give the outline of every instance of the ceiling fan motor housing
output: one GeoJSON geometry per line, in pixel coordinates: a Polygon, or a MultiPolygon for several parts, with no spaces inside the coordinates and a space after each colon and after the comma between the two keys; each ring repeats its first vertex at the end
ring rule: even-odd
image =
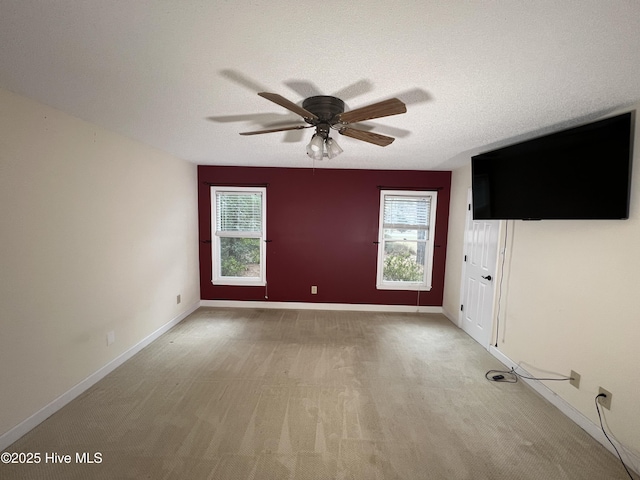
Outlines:
{"type": "Polygon", "coordinates": [[[316,134],[327,140],[330,128],[336,121],[335,116],[344,112],[345,104],[341,99],[331,96],[314,96],[308,98],[303,101],[302,107],[317,116],[319,120],[315,120],[311,123],[316,126],[316,134]]]}
{"type": "Polygon", "coordinates": [[[337,115],[344,112],[345,106],[344,102],[340,99],[332,96],[315,96],[307,98],[303,102],[302,107],[307,110],[315,114],[321,122],[331,123],[330,121],[337,115]]]}

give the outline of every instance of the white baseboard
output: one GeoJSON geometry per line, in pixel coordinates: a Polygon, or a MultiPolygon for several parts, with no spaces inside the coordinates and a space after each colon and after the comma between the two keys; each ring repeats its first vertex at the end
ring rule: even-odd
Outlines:
{"type": "MultiPolygon", "coordinates": [[[[604,435],[599,425],[595,424],[587,417],[552,390],[538,380],[523,379],[521,379],[535,390],[535,391],[552,404],[617,457],[616,452],[604,435]]],[[[616,446],[620,452],[626,465],[637,473],[640,472],[640,457],[620,443],[616,441],[616,446]]],[[[518,372],[526,376],[534,376],[501,352],[497,347],[491,346],[488,351],[502,363],[509,368],[518,368],[518,372]]]]}
{"type": "Polygon", "coordinates": [[[388,305],[362,304],[311,303],[303,302],[280,302],[258,301],[209,300],[202,300],[200,305],[204,307],[221,307],[244,308],[283,309],[327,310],[358,311],[388,312],[411,313],[442,313],[442,307],[428,306],[388,305]]]}
{"type": "Polygon", "coordinates": [[[164,325],[149,335],[132,347],[83,380],[72,388],[32,415],[5,433],[0,436],[0,451],[4,450],[20,438],[95,384],[163,334],[168,331],[193,312],[200,306],[200,302],[196,302],[190,306],[187,310],[164,325]]]}

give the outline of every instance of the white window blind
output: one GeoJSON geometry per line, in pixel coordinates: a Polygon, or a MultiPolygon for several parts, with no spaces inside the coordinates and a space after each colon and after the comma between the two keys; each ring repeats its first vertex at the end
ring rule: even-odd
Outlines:
{"type": "Polygon", "coordinates": [[[383,228],[388,229],[429,229],[431,197],[399,196],[384,196],[384,213],[383,228]]]}
{"type": "Polygon", "coordinates": [[[216,229],[217,233],[228,232],[261,232],[262,228],[262,195],[258,193],[224,192],[216,192],[216,209],[218,213],[216,217],[216,229]]]}

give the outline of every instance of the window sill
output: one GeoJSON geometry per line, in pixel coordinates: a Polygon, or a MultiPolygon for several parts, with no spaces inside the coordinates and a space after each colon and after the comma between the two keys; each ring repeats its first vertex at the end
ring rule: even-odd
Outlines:
{"type": "Polygon", "coordinates": [[[432,289],[432,285],[420,284],[402,283],[394,284],[385,283],[381,284],[377,284],[375,289],[382,290],[393,290],[416,291],[429,291],[432,289]]]}
{"type": "Polygon", "coordinates": [[[212,284],[216,286],[265,286],[266,282],[258,279],[252,280],[234,280],[228,279],[230,280],[224,279],[226,280],[212,280],[212,284]]]}

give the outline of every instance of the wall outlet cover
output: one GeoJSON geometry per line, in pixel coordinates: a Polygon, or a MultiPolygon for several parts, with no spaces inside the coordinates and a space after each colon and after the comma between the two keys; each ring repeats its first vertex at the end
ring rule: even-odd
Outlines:
{"type": "Polygon", "coordinates": [[[598,395],[599,394],[604,394],[607,396],[605,397],[599,397],[598,400],[600,404],[601,405],[605,408],[610,410],[611,408],[612,394],[608,391],[601,387],[599,387],[598,395]]]}
{"type": "Polygon", "coordinates": [[[570,378],[570,384],[575,387],[579,389],[580,381],[580,374],[572,370],[571,369],[570,378]]]}

